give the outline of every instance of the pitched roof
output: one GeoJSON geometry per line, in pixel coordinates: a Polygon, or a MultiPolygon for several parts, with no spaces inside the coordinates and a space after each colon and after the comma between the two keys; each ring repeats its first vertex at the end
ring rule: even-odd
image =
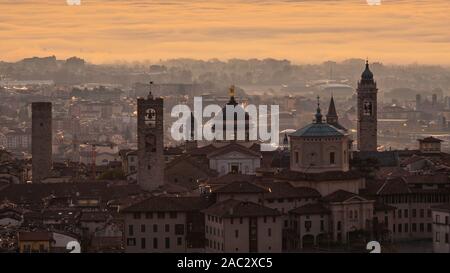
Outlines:
{"type": "Polygon", "coordinates": [[[182,162],[188,163],[194,167],[203,171],[210,176],[217,176],[218,172],[210,168],[209,167],[206,160],[204,162],[200,160],[196,157],[194,157],[189,154],[183,154],[177,156],[165,165],[165,169],[168,170],[173,167],[182,162]]]}
{"type": "Polygon", "coordinates": [[[81,182],[79,183],[62,183],[40,184],[11,184],[0,191],[0,200],[7,199],[17,204],[42,204],[44,199],[49,197],[72,198],[81,198],[87,196],[94,196],[106,202],[106,201],[122,197],[139,194],[143,192],[138,185],[131,184],[129,185],[119,185],[103,182],[81,182]]]}
{"type": "Polygon", "coordinates": [[[307,187],[293,187],[290,183],[286,182],[262,182],[257,184],[259,184],[269,189],[269,193],[266,193],[264,196],[265,199],[291,198],[320,198],[321,194],[315,189],[307,187]]]}
{"type": "Polygon", "coordinates": [[[237,151],[237,152],[249,155],[256,157],[261,157],[261,153],[258,151],[252,150],[254,149],[247,148],[234,142],[231,143],[225,146],[219,148],[207,154],[207,157],[210,158],[225,154],[230,152],[237,151]]]}
{"type": "Polygon", "coordinates": [[[432,136],[428,137],[422,139],[418,139],[419,142],[430,143],[438,143],[443,142],[443,140],[436,138],[432,136]]]}
{"type": "Polygon", "coordinates": [[[355,158],[366,160],[364,159],[376,159],[378,162],[379,167],[394,167],[399,165],[399,156],[397,151],[385,151],[381,152],[375,151],[358,151],[360,152],[355,152],[355,158]]]}
{"type": "Polygon", "coordinates": [[[289,170],[290,169],[284,169],[275,175],[274,178],[277,179],[292,181],[322,181],[345,180],[350,180],[357,179],[363,177],[356,171],[349,171],[345,172],[341,171],[333,171],[318,173],[307,173],[289,170]]]}
{"type": "Polygon", "coordinates": [[[289,213],[299,214],[300,215],[307,215],[324,214],[328,214],[331,212],[321,203],[309,203],[311,204],[306,204],[302,206],[289,211],[289,213]]]}
{"type": "Polygon", "coordinates": [[[213,192],[218,193],[265,193],[270,191],[268,189],[246,181],[236,181],[231,183],[230,183],[219,188],[213,191],[213,192]]]}
{"type": "Polygon", "coordinates": [[[200,210],[204,209],[210,205],[209,201],[204,198],[200,197],[172,197],[162,196],[160,197],[151,197],[147,199],[140,202],[134,204],[122,210],[122,212],[184,212],[200,210]]]}
{"type": "Polygon", "coordinates": [[[390,178],[386,179],[382,186],[380,188],[377,193],[379,195],[383,195],[402,194],[406,194],[411,193],[411,191],[406,182],[405,178],[401,177],[397,177],[395,178],[390,178]]]}
{"type": "Polygon", "coordinates": [[[330,124],[326,123],[312,123],[300,129],[289,135],[289,137],[323,137],[340,136],[344,136],[345,134],[343,131],[337,128],[330,124]]]}
{"type": "Polygon", "coordinates": [[[323,201],[326,202],[344,202],[354,197],[356,197],[360,196],[354,193],[343,190],[338,190],[322,198],[323,201]]]}
{"type": "Polygon", "coordinates": [[[206,209],[203,212],[207,214],[216,216],[224,218],[243,217],[273,216],[277,216],[281,214],[278,210],[266,207],[256,203],[231,199],[218,203],[217,203],[206,209]]]}

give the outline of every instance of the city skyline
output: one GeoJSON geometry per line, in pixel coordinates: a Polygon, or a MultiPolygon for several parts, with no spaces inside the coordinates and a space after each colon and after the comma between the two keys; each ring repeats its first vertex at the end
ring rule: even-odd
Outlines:
{"type": "Polygon", "coordinates": [[[55,55],[60,59],[76,55],[95,63],[109,63],[119,61],[157,61],[161,59],[182,58],[207,59],[216,58],[223,60],[234,58],[265,58],[288,59],[296,63],[318,63],[329,60],[341,61],[352,57],[375,59],[384,63],[408,64],[413,63],[450,65],[449,43],[450,37],[446,29],[450,19],[447,15],[450,6],[445,0],[425,1],[401,0],[383,1],[381,5],[371,6],[364,0],[338,1],[221,1],[132,1],[82,1],[80,6],[69,6],[64,0],[38,1],[31,0],[26,2],[0,1],[0,8],[6,12],[0,21],[0,34],[3,38],[0,48],[3,61],[16,61],[27,57],[55,55]]]}

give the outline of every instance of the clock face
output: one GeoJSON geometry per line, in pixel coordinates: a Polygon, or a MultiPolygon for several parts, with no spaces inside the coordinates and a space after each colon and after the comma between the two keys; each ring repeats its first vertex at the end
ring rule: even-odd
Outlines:
{"type": "Polygon", "coordinates": [[[363,114],[366,116],[372,116],[373,111],[373,107],[372,102],[366,101],[363,104],[363,114]]]}
{"type": "Polygon", "coordinates": [[[156,127],[156,110],[152,108],[148,108],[150,109],[146,109],[145,115],[145,119],[144,120],[146,125],[147,125],[152,128],[156,127]]]}

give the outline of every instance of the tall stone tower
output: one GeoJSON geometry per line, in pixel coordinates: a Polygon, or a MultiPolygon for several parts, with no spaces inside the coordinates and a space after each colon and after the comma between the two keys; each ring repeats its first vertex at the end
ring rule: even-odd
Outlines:
{"type": "Polygon", "coordinates": [[[137,111],[138,157],[138,183],[142,189],[150,191],[155,189],[164,184],[164,140],[163,117],[163,98],[154,98],[150,90],[150,92],[147,99],[143,98],[139,98],[137,102],[137,111]]]}
{"type": "Polygon", "coordinates": [[[358,83],[357,94],[358,120],[357,126],[358,134],[358,150],[363,151],[377,151],[377,93],[378,89],[372,73],[369,68],[369,64],[366,60],[366,68],[362,74],[361,79],[358,83]]]}
{"type": "Polygon", "coordinates": [[[32,105],[32,179],[33,183],[39,183],[43,179],[49,176],[52,168],[52,106],[51,102],[34,102],[32,105]]]}

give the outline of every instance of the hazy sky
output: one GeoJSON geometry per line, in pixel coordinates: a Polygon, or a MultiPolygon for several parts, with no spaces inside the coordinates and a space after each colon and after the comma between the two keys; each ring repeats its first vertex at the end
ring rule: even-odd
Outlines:
{"type": "Polygon", "coordinates": [[[147,60],[155,61],[162,59],[183,57],[207,59],[212,58],[226,59],[233,58],[284,58],[300,63],[368,57],[373,60],[389,63],[429,63],[450,64],[450,0],[383,0],[380,6],[369,6],[365,0],[155,0],[148,1],[127,0],[81,0],[81,6],[68,6],[65,0],[0,0],[0,60],[14,61],[26,57],[56,55],[59,59],[76,55],[97,63],[101,62],[147,60]]]}

